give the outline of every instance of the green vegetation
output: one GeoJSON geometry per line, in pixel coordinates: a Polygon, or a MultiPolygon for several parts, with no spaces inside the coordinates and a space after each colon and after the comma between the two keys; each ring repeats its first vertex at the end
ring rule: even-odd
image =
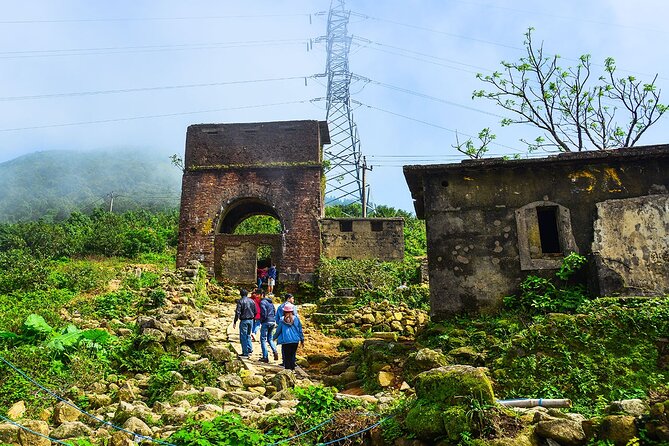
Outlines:
{"type": "Polygon", "coordinates": [[[0,196],[0,222],[14,222],[40,219],[47,222],[64,220],[73,212],[84,209],[90,211],[99,208],[110,210],[109,194],[114,193],[113,210],[120,212],[135,210],[162,211],[177,207],[179,202],[181,171],[172,166],[168,157],[139,151],[115,150],[111,152],[44,151],[26,155],[4,163],[0,163],[0,188],[3,192],[0,196]]]}
{"type": "Polygon", "coordinates": [[[352,288],[356,289],[357,304],[362,306],[369,302],[386,300],[393,303],[405,302],[413,308],[429,310],[429,288],[420,284],[420,261],[410,256],[402,262],[381,262],[372,259],[366,260],[343,260],[322,258],[317,273],[317,281],[320,293],[332,293],[341,288],[352,288]]]}
{"type": "Polygon", "coordinates": [[[592,300],[583,293],[582,285],[567,283],[585,262],[580,256],[572,255],[567,258],[556,279],[545,279],[530,275],[521,285],[522,294],[505,299],[507,309],[497,316],[460,317],[434,326],[423,335],[423,342],[444,352],[464,363],[488,366],[495,381],[497,394],[503,398],[531,397],[572,399],[576,410],[586,414],[597,413],[603,401],[645,396],[648,391],[666,383],[667,359],[661,341],[669,330],[669,302],[662,298],[603,298],[592,300]]]}

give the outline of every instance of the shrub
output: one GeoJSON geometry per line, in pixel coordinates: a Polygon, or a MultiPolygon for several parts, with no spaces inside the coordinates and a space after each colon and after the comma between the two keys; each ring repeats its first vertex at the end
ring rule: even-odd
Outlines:
{"type": "Polygon", "coordinates": [[[32,256],[26,251],[22,249],[14,249],[6,252],[0,252],[0,294],[6,294],[18,291],[33,291],[43,288],[49,273],[49,268],[47,262],[32,256]]]}
{"type": "Polygon", "coordinates": [[[243,421],[239,415],[232,413],[224,413],[224,414],[210,421],[199,422],[193,421],[189,421],[170,437],[169,441],[178,446],[263,446],[271,443],[277,439],[272,436],[268,436],[258,429],[245,425],[243,421]]]}
{"type": "Polygon", "coordinates": [[[509,296],[504,298],[504,303],[507,308],[514,308],[531,314],[557,312],[574,312],[584,303],[590,299],[587,293],[585,285],[581,283],[568,283],[569,279],[587,263],[586,258],[575,253],[571,253],[564,258],[560,269],[556,273],[557,278],[561,279],[556,286],[555,280],[529,274],[520,285],[521,292],[519,296],[509,296]]]}

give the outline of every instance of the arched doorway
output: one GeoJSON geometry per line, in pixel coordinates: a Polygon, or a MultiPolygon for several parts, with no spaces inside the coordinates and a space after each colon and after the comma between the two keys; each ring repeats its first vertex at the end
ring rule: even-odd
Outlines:
{"type": "Polygon", "coordinates": [[[279,264],[283,253],[283,239],[284,229],[278,214],[272,206],[258,198],[244,198],[228,205],[222,212],[219,226],[215,240],[215,269],[217,278],[231,282],[252,284],[256,282],[258,270],[264,268],[268,268],[272,263],[279,264]]]}

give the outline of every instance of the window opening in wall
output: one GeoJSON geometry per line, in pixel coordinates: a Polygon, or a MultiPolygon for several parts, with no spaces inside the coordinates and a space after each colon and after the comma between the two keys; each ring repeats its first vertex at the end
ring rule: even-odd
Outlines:
{"type": "Polygon", "coordinates": [[[371,221],[371,231],[376,232],[382,232],[383,230],[383,221],[371,221]]]}
{"type": "Polygon", "coordinates": [[[557,207],[536,207],[541,247],[542,254],[562,254],[562,249],[560,245],[560,238],[558,224],[558,211],[557,207]]]}
{"type": "Polygon", "coordinates": [[[340,226],[340,232],[352,232],[352,221],[348,220],[349,221],[341,221],[339,222],[340,226]]]}

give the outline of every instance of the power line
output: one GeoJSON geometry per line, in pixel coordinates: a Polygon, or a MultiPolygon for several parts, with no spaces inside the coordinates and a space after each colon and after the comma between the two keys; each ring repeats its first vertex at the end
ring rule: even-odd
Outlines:
{"type": "Polygon", "coordinates": [[[171,117],[187,115],[208,113],[256,108],[286,105],[302,104],[310,102],[310,100],[302,100],[300,101],[291,101],[267,104],[253,105],[214,109],[195,111],[171,113],[167,114],[149,115],[109,119],[102,120],[84,121],[70,123],[52,124],[46,125],[11,128],[0,129],[0,132],[42,129],[94,124],[108,123],[117,122],[157,118],[171,117]]]}
{"type": "Polygon", "coordinates": [[[415,29],[458,38],[492,45],[517,50],[522,51],[525,49],[497,42],[460,35],[443,31],[410,24],[392,20],[375,17],[360,13],[351,12],[351,15],[354,15],[368,19],[383,22],[415,29]]]}
{"type": "Polygon", "coordinates": [[[433,96],[400,87],[377,81],[361,76],[353,74],[353,76],[366,81],[372,84],[409,94],[426,99],[461,108],[476,112],[503,119],[505,117],[500,115],[473,107],[457,103],[433,96]]]}
{"type": "Polygon", "coordinates": [[[160,17],[141,17],[109,18],[73,19],[45,19],[23,20],[8,20],[0,21],[0,24],[28,24],[51,23],[76,23],[99,22],[130,22],[153,21],[178,21],[201,20],[214,20],[237,19],[263,18],[298,17],[311,17],[310,13],[298,13],[296,14],[272,14],[250,15],[205,16],[160,17]]]}
{"type": "MultiPolygon", "coordinates": [[[[403,118],[409,120],[427,125],[432,127],[441,129],[452,133],[461,135],[465,136],[469,138],[475,138],[475,136],[469,135],[465,133],[436,124],[426,121],[398,113],[387,110],[377,107],[362,103],[356,100],[352,100],[350,101],[362,106],[376,110],[395,116],[403,118]]],[[[501,147],[506,148],[511,150],[515,150],[514,148],[495,142],[490,143],[501,147]]]]}
{"type": "Polygon", "coordinates": [[[300,45],[308,44],[310,39],[286,39],[282,40],[255,41],[203,44],[190,44],[168,45],[117,47],[107,47],[84,49],[31,50],[4,52],[0,52],[0,59],[15,59],[49,57],[80,56],[94,55],[157,52],[219,49],[238,48],[255,46],[300,45]]]}
{"type": "Polygon", "coordinates": [[[11,101],[29,100],[65,97],[95,95],[112,94],[137,92],[163,90],[207,87],[256,83],[282,81],[313,78],[314,74],[309,76],[298,76],[274,78],[262,79],[242,80],[234,81],[205,83],[150,87],[129,88],[125,89],[101,90],[77,92],[58,93],[26,96],[20,96],[0,97],[0,102],[11,101]]]}
{"type": "MultiPolygon", "coordinates": [[[[354,36],[353,38],[369,44],[408,53],[414,55],[451,63],[464,66],[464,67],[473,68],[479,70],[492,71],[486,68],[469,64],[455,60],[436,56],[432,54],[424,53],[396,46],[373,41],[359,36],[354,36]]],[[[364,46],[361,48],[368,48],[402,56],[405,57],[409,57],[416,60],[423,60],[426,62],[431,62],[426,60],[415,57],[411,57],[401,53],[380,50],[377,48],[372,48],[368,46],[364,46]]],[[[463,68],[454,67],[450,65],[442,64],[437,64],[439,65],[463,71],[477,73],[463,68]]]]}

